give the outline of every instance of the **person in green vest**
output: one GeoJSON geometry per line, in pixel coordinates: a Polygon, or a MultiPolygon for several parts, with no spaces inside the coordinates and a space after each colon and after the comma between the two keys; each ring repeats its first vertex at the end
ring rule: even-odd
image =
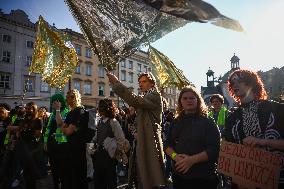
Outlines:
{"type": "Polygon", "coordinates": [[[0,107],[0,157],[1,159],[1,154],[4,153],[4,142],[7,131],[7,127],[10,121],[9,118],[9,114],[8,109],[7,111],[4,107],[0,107]]]}
{"type": "Polygon", "coordinates": [[[66,189],[71,187],[70,184],[70,174],[69,176],[70,170],[70,166],[69,162],[70,158],[69,145],[67,141],[67,138],[62,132],[60,125],[65,119],[69,110],[66,101],[65,97],[61,94],[54,94],[50,100],[52,111],[49,118],[44,136],[44,149],[48,152],[49,160],[51,167],[52,174],[54,185],[54,189],[58,189],[60,185],[62,189],[66,189]]]}
{"type": "Polygon", "coordinates": [[[226,117],[227,117],[229,112],[227,108],[223,105],[224,103],[224,98],[222,95],[218,94],[213,94],[210,98],[210,102],[212,106],[212,110],[208,113],[208,116],[214,119],[215,122],[218,126],[222,137],[224,133],[224,129],[226,117]]]}
{"type": "MultiPolygon", "coordinates": [[[[4,140],[4,145],[7,145],[9,141],[10,137],[10,132],[7,132],[4,140]]],[[[17,114],[13,114],[15,115],[10,115],[11,117],[11,121],[10,119],[12,126],[14,124],[17,118],[17,114]]]]}

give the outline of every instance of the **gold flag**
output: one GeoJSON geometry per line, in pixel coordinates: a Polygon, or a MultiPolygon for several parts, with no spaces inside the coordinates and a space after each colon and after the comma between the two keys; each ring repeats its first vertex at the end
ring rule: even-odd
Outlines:
{"type": "Polygon", "coordinates": [[[154,75],[155,76],[159,87],[162,88],[172,87],[176,87],[180,89],[189,85],[192,85],[190,81],[184,76],[181,70],[179,70],[169,58],[159,51],[151,46],[150,45],[149,50],[152,67],[152,71],[154,75]]]}
{"type": "Polygon", "coordinates": [[[63,88],[68,81],[68,80],[75,71],[75,69],[78,64],[78,59],[75,48],[74,48],[68,35],[62,32],[51,28],[44,20],[42,16],[40,16],[38,21],[36,39],[35,44],[32,61],[29,71],[33,73],[38,73],[42,75],[42,80],[50,85],[50,87],[54,87],[63,88]]]}

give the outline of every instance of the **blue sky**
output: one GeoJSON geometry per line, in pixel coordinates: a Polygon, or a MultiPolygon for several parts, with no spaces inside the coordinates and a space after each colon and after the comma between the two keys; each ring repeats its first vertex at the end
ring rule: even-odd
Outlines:
{"type": "MultiPolygon", "coordinates": [[[[279,68],[284,66],[283,56],[284,44],[284,0],[279,0],[208,0],[207,2],[213,5],[223,14],[239,21],[245,30],[244,34],[225,29],[209,24],[191,23],[165,36],[161,39],[152,44],[153,46],[166,55],[175,63],[177,67],[183,70],[186,77],[195,84],[198,89],[202,86],[206,86],[206,73],[209,67],[215,72],[215,76],[218,77],[230,69],[230,59],[235,52],[240,59],[240,67],[257,71],[259,70],[266,71],[275,67],[279,68]]],[[[22,9],[28,14],[31,21],[34,22],[38,20],[38,16],[42,15],[50,24],[55,23],[57,28],[70,28],[76,31],[80,32],[79,28],[63,0],[1,0],[0,7],[5,13],[9,13],[11,9],[22,9]]]]}

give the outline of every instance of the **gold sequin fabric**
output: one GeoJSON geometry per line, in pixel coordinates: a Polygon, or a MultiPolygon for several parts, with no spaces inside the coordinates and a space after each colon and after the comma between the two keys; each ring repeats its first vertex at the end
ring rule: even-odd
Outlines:
{"type": "Polygon", "coordinates": [[[36,39],[35,44],[32,61],[29,71],[33,73],[37,73],[41,74],[43,81],[47,83],[50,87],[59,88],[63,88],[68,81],[68,80],[75,71],[75,69],[78,64],[78,58],[74,47],[72,44],[71,39],[67,34],[60,31],[55,28],[50,27],[44,20],[42,16],[40,16],[37,25],[36,39]]]}
{"type": "Polygon", "coordinates": [[[170,59],[162,53],[156,49],[150,45],[149,52],[152,66],[152,70],[153,74],[156,78],[159,88],[176,87],[180,89],[187,86],[192,84],[188,81],[188,80],[184,75],[180,69],[178,69],[170,59]]]}

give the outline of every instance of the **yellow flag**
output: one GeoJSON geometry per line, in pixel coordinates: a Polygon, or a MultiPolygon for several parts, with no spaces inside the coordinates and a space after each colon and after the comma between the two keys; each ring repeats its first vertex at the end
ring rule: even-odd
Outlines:
{"type": "Polygon", "coordinates": [[[169,58],[151,46],[149,48],[150,57],[152,66],[152,70],[153,74],[156,78],[159,87],[162,88],[172,87],[176,87],[180,89],[189,85],[192,85],[188,80],[183,74],[181,70],[179,70],[169,58]]]}
{"type": "Polygon", "coordinates": [[[44,20],[40,15],[37,27],[36,40],[33,54],[32,63],[29,69],[30,72],[34,73],[38,73],[42,75],[42,80],[50,85],[50,87],[54,87],[63,88],[68,81],[68,80],[75,71],[75,69],[78,64],[78,58],[75,49],[72,44],[67,34],[57,30],[51,28],[44,20]]]}

